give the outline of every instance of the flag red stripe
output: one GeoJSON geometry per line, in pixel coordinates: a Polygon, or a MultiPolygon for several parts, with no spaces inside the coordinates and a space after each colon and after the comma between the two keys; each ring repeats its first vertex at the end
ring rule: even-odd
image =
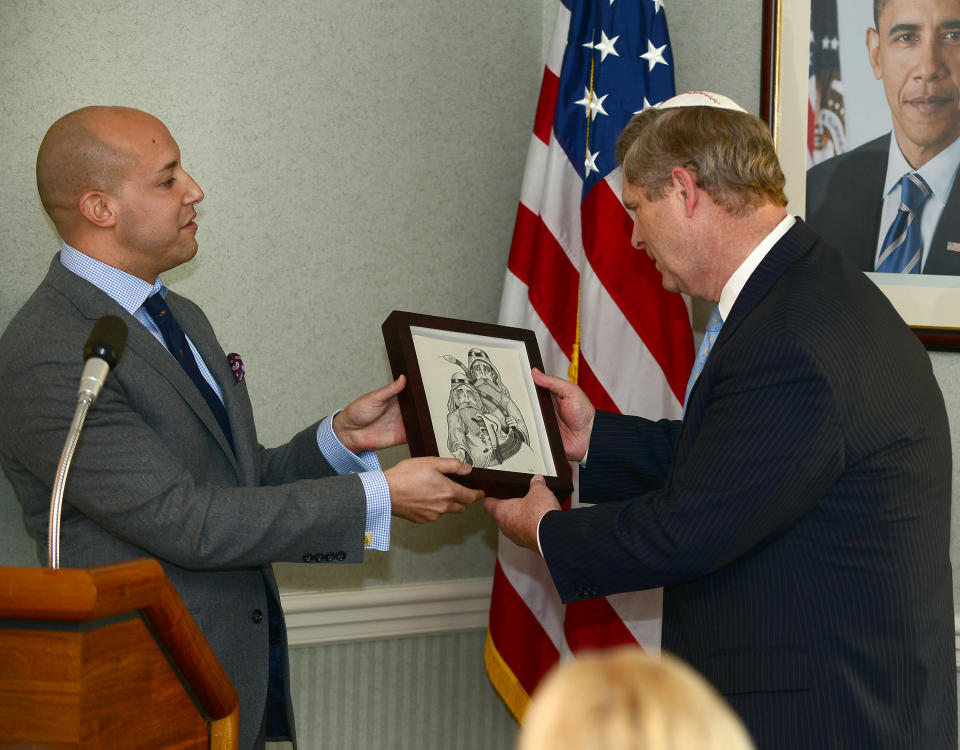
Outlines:
{"type": "Polygon", "coordinates": [[[503,570],[498,559],[495,567],[489,619],[489,632],[501,656],[528,694],[532,693],[539,681],[559,657],[559,652],[538,620],[521,596],[515,590],[503,570]]]}
{"type": "Polygon", "coordinates": [[[544,144],[549,144],[558,94],[559,84],[559,77],[552,72],[549,68],[545,67],[534,123],[534,133],[544,144]]]}
{"type": "Polygon", "coordinates": [[[577,301],[579,274],[542,219],[521,203],[518,210],[512,245],[508,263],[508,269],[529,287],[528,295],[530,303],[567,357],[571,357],[576,327],[577,301]]]}
{"type": "Polygon", "coordinates": [[[585,252],[595,273],[659,365],[678,400],[682,402],[689,373],[693,363],[693,340],[687,308],[681,296],[663,289],[660,275],[651,259],[631,246],[632,221],[607,182],[601,179],[584,199],[581,211],[585,252]]]}
{"type": "Polygon", "coordinates": [[[638,642],[606,598],[599,598],[566,604],[564,630],[567,642],[571,650],[575,653],[579,650],[605,648],[625,644],[634,645],[638,642]]]}

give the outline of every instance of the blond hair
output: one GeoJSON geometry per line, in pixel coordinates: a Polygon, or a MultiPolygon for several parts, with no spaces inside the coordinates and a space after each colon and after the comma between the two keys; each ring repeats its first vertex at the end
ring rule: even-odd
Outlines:
{"type": "Polygon", "coordinates": [[[742,723],[714,689],[686,664],[667,655],[657,658],[647,655],[639,647],[620,647],[615,649],[583,654],[554,670],[537,691],[524,719],[517,750],[753,750],[753,745],[742,723]]]}
{"type": "Polygon", "coordinates": [[[687,169],[716,203],[733,215],[742,216],[751,209],[770,202],[785,206],[787,201],[784,191],[785,179],[767,126],[758,118],[748,113],[714,107],[695,106],[663,109],[649,108],[634,116],[620,135],[616,149],[616,160],[622,165],[624,181],[642,187],[648,200],[663,198],[672,180],[671,171],[676,165],[687,169]]]}

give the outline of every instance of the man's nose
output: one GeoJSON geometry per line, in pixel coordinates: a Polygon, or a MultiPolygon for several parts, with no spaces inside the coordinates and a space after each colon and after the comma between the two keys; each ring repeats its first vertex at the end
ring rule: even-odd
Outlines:
{"type": "Polygon", "coordinates": [[[186,178],[190,183],[189,188],[185,194],[184,201],[185,203],[192,204],[199,203],[204,199],[205,195],[199,185],[192,177],[189,173],[184,173],[186,178]]]}
{"type": "Polygon", "coordinates": [[[631,242],[634,248],[639,249],[643,249],[643,241],[638,222],[634,221],[631,237],[631,242]]]}
{"type": "Polygon", "coordinates": [[[917,77],[926,80],[931,80],[936,79],[942,76],[945,70],[943,52],[941,48],[940,40],[936,38],[927,38],[920,46],[918,52],[920,56],[918,63],[915,69],[917,77]]]}

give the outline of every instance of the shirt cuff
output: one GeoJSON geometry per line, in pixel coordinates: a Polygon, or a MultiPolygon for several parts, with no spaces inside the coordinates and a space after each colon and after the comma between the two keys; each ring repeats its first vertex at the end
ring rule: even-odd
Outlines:
{"type": "Polygon", "coordinates": [[[367,507],[364,548],[382,551],[388,551],[390,547],[391,507],[389,487],[382,470],[362,472],[359,475],[367,496],[367,507]]]}
{"type": "Polygon", "coordinates": [[[317,431],[317,440],[319,449],[332,468],[339,474],[357,473],[364,487],[367,502],[364,541],[364,548],[385,551],[390,549],[391,505],[389,488],[376,453],[372,451],[364,451],[357,455],[348,450],[337,437],[332,427],[332,419],[341,409],[321,421],[317,431]]]}
{"type": "Polygon", "coordinates": [[[542,546],[540,540],[540,526],[542,523],[543,519],[548,513],[544,513],[541,517],[538,522],[536,537],[538,550],[542,558],[543,554],[542,546]]]}
{"type": "Polygon", "coordinates": [[[375,452],[371,451],[364,451],[359,454],[355,454],[345,447],[336,435],[332,427],[332,419],[342,410],[338,410],[322,420],[317,430],[317,440],[319,449],[332,468],[340,475],[360,472],[377,470],[381,468],[375,452]]]}

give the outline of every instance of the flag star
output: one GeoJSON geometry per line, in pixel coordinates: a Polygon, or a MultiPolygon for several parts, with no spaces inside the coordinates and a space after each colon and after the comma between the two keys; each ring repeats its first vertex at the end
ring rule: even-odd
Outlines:
{"type": "Polygon", "coordinates": [[[644,95],[641,109],[633,112],[634,115],[639,114],[643,111],[653,106],[647,99],[644,95]]]}
{"type": "Polygon", "coordinates": [[[609,95],[605,95],[598,97],[592,94],[585,86],[584,98],[574,103],[585,107],[585,111],[589,113],[591,121],[599,114],[608,115],[603,106],[603,102],[609,95]]]}
{"type": "Polygon", "coordinates": [[[587,155],[584,162],[585,176],[587,176],[592,172],[600,172],[595,162],[599,155],[599,151],[591,153],[587,148],[587,155]]]}
{"type": "Polygon", "coordinates": [[[663,8],[664,0],[652,0],[654,5],[654,11],[655,15],[663,8]]]}
{"type": "Polygon", "coordinates": [[[607,37],[604,31],[601,31],[601,42],[593,47],[601,52],[601,62],[603,62],[608,54],[619,56],[619,55],[614,46],[617,41],[620,37],[616,36],[611,39],[607,37]]]}
{"type": "Polygon", "coordinates": [[[667,44],[656,48],[648,38],[648,51],[640,55],[640,57],[648,61],[648,72],[652,71],[656,64],[661,63],[667,66],[667,63],[663,56],[663,49],[665,51],[667,44]]]}

